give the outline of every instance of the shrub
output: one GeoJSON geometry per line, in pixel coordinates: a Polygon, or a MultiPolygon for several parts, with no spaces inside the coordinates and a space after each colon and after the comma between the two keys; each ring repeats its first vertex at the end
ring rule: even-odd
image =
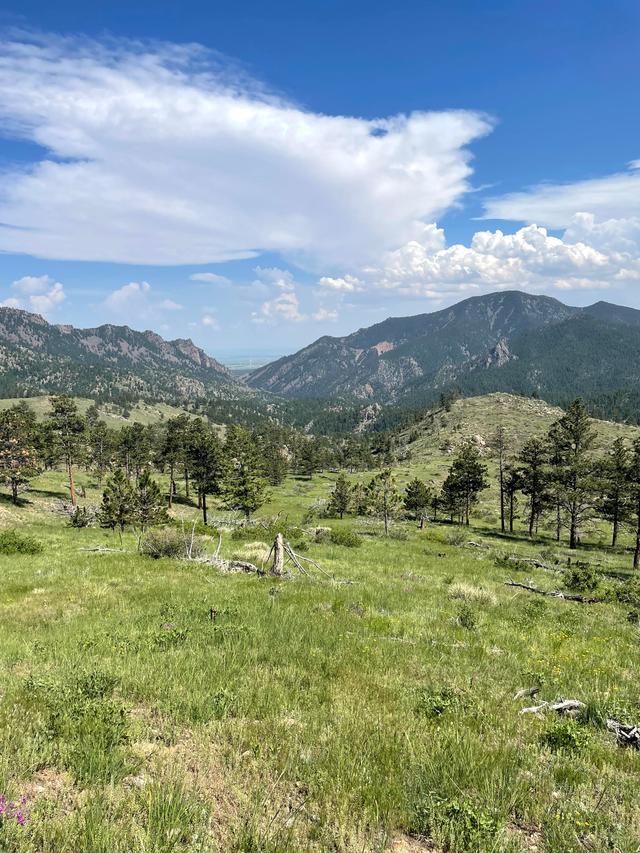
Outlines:
{"type": "Polygon", "coordinates": [[[177,530],[172,527],[151,529],[146,533],[140,542],[140,552],[155,559],[166,557],[177,559],[186,559],[190,555],[192,559],[204,555],[204,548],[200,537],[194,536],[193,541],[190,533],[177,530]]]}
{"type": "Polygon", "coordinates": [[[448,544],[458,547],[464,544],[467,539],[467,536],[463,530],[459,529],[455,529],[447,534],[445,538],[448,544]]]}
{"type": "Polygon", "coordinates": [[[492,606],[497,605],[497,599],[494,593],[481,587],[474,586],[463,582],[456,582],[449,585],[448,594],[450,598],[492,606]]]}
{"type": "Polygon", "coordinates": [[[7,555],[16,555],[18,554],[35,555],[43,552],[44,546],[38,540],[33,537],[22,534],[12,529],[0,531],[0,554],[7,555]]]}
{"type": "Polygon", "coordinates": [[[431,791],[426,799],[416,808],[414,829],[423,835],[430,836],[436,834],[445,842],[445,849],[460,852],[485,850],[492,849],[500,827],[497,818],[490,812],[466,798],[444,798],[431,791]]]}
{"type": "Polygon", "coordinates": [[[581,727],[579,723],[572,719],[564,719],[556,721],[546,732],[541,735],[540,739],[541,743],[556,752],[560,751],[575,752],[579,751],[587,745],[589,740],[589,735],[587,730],[581,727]]]}
{"type": "Polygon", "coordinates": [[[631,605],[635,609],[640,608],[640,580],[634,579],[628,581],[616,588],[615,595],[618,602],[631,605]]]}
{"type": "Polygon", "coordinates": [[[419,716],[429,719],[437,719],[449,711],[458,709],[462,703],[461,695],[455,690],[451,688],[441,688],[423,687],[418,690],[415,708],[415,713],[419,716]]]}
{"type": "Polygon", "coordinates": [[[330,540],[332,544],[352,548],[360,547],[362,543],[360,536],[352,530],[348,528],[333,528],[330,533],[330,540]]]}
{"type": "Polygon", "coordinates": [[[95,510],[85,507],[76,506],[72,513],[69,516],[69,526],[75,528],[84,528],[91,527],[95,521],[95,510]]]}
{"type": "Polygon", "coordinates": [[[581,592],[588,592],[596,590],[600,580],[596,569],[588,563],[577,561],[566,569],[564,576],[564,584],[568,589],[581,592]]]}
{"type": "Polygon", "coordinates": [[[507,554],[498,554],[494,559],[494,563],[497,568],[503,569],[508,571],[523,572],[531,571],[531,564],[520,558],[515,555],[507,554]]]}
{"type": "Polygon", "coordinates": [[[460,626],[468,630],[474,630],[477,626],[477,615],[469,603],[465,601],[459,608],[457,616],[457,621],[460,626]]]}

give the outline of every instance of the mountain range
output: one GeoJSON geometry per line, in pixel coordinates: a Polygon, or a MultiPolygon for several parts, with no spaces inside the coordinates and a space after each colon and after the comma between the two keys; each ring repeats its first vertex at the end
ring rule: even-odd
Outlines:
{"type": "Polygon", "coordinates": [[[443,393],[454,389],[466,396],[498,391],[543,398],[561,405],[578,394],[603,407],[635,408],[640,415],[638,387],[640,376],[640,311],[603,302],[582,308],[568,306],[552,297],[505,291],[467,299],[451,307],[431,313],[401,318],[391,318],[343,337],[324,336],[298,352],[252,372],[247,381],[252,387],[285,397],[337,397],[407,406],[429,405],[443,393]]]}
{"type": "Polygon", "coordinates": [[[250,410],[268,416],[294,406],[297,418],[315,417],[327,407],[320,401],[332,399],[332,411],[354,410],[354,423],[362,421],[357,411],[413,409],[433,405],[442,395],[459,394],[466,397],[498,391],[543,399],[561,406],[582,395],[597,415],[640,422],[640,311],[603,302],[579,309],[549,297],[506,291],[470,298],[440,311],[402,318],[391,318],[343,337],[324,336],[299,351],[251,372],[243,381],[188,339],[165,340],[154,332],[106,324],[88,330],[52,324],[36,314],[9,307],[0,307],[0,397],[21,397],[64,392],[83,397],[127,403],[139,400],[182,404],[205,399],[230,408],[227,417],[250,410]]]}
{"type": "Polygon", "coordinates": [[[126,326],[104,325],[89,329],[77,329],[72,326],[51,324],[39,315],[3,306],[0,310],[0,397],[24,397],[52,393],[65,393],[98,399],[182,402],[239,391],[238,384],[226,368],[187,339],[167,341],[152,331],[137,332],[126,326]]]}

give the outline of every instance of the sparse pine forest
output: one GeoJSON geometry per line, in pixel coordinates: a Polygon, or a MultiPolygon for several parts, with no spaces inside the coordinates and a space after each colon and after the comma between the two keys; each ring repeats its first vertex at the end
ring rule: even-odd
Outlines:
{"type": "Polygon", "coordinates": [[[461,400],[446,394],[433,409],[379,432],[317,434],[271,418],[224,424],[198,411],[167,410],[156,419],[115,418],[107,406],[58,395],[36,410],[27,399],[0,410],[0,553],[3,687],[0,696],[0,849],[22,851],[396,851],[633,851],[640,847],[640,810],[637,799],[640,694],[635,666],[640,618],[640,429],[592,419],[580,399],[562,411],[537,400],[499,394],[461,400]]]}

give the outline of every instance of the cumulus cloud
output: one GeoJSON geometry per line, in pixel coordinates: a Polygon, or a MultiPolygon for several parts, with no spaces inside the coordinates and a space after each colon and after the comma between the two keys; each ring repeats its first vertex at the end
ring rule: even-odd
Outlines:
{"type": "Polygon", "coordinates": [[[305,315],[301,313],[299,300],[296,293],[291,291],[282,293],[273,299],[265,301],[257,312],[253,312],[251,318],[254,323],[259,324],[266,324],[273,325],[280,321],[291,322],[300,322],[307,319],[305,315]]]}
{"type": "Polygon", "coordinates": [[[338,311],[335,309],[329,309],[324,307],[320,307],[319,309],[312,314],[312,319],[317,322],[330,321],[334,321],[338,319],[338,311]]]}
{"type": "Polygon", "coordinates": [[[224,276],[209,272],[194,273],[190,276],[190,280],[222,285],[229,285],[232,283],[230,279],[224,276]]]}
{"type": "Polygon", "coordinates": [[[207,263],[255,256],[262,251],[273,251],[313,268],[369,262],[421,232],[421,221],[430,221],[458,202],[469,189],[470,167],[468,145],[492,129],[488,118],[471,111],[415,113],[374,120],[317,114],[303,109],[215,66],[203,47],[44,38],[0,43],[0,119],[5,133],[34,142],[48,153],[39,163],[4,173],[0,209],[0,249],[52,258],[149,264],[207,263]]]}
{"type": "Polygon", "coordinates": [[[25,276],[13,282],[12,289],[19,295],[5,300],[2,304],[7,307],[22,308],[45,315],[52,313],[66,298],[63,285],[47,275],[41,276],[25,276]]]}
{"type": "Polygon", "coordinates": [[[206,327],[217,331],[220,327],[218,320],[210,313],[205,313],[201,319],[201,324],[206,327]]]}
{"type": "Polygon", "coordinates": [[[340,279],[320,278],[319,285],[334,290],[352,292],[375,288],[413,296],[422,296],[433,299],[501,289],[525,289],[535,291],[554,289],[603,288],[632,279],[640,280],[640,234],[628,225],[625,240],[613,223],[597,223],[593,216],[574,217],[571,228],[560,238],[550,235],[546,228],[528,224],[511,235],[500,230],[476,232],[469,246],[457,243],[446,248],[443,233],[439,231],[438,240],[412,241],[386,254],[381,265],[367,267],[359,271],[357,277],[346,275],[340,279]]]}
{"type": "MultiPolygon", "coordinates": [[[[163,315],[167,312],[174,312],[183,310],[183,305],[169,298],[159,299],[154,298],[152,285],[146,281],[138,282],[134,281],[126,284],[110,293],[103,302],[107,312],[119,320],[134,324],[138,323],[161,324],[163,320],[163,315]]],[[[165,324],[164,329],[168,328],[165,324]]]]}

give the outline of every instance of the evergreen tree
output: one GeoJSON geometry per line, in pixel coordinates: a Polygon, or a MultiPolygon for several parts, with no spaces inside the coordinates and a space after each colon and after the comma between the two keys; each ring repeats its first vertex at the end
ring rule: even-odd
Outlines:
{"type": "Polygon", "coordinates": [[[101,526],[113,530],[118,529],[122,542],[122,535],[127,526],[135,523],[136,517],[136,501],[134,493],[128,478],[123,470],[119,468],[107,478],[101,504],[97,514],[98,520],[101,526]]]}
{"type": "Polygon", "coordinates": [[[540,518],[550,499],[548,488],[549,475],[548,470],[548,448],[544,441],[538,438],[533,438],[525,443],[518,457],[520,488],[527,497],[529,514],[528,527],[529,537],[533,537],[537,529],[540,518]]]}
{"type": "Polygon", "coordinates": [[[72,505],[76,507],[77,501],[74,477],[74,467],[81,458],[85,447],[86,429],[86,422],[78,412],[77,406],[73,398],[65,395],[50,397],[52,410],[48,416],[51,427],[50,437],[55,441],[61,455],[64,460],[69,480],[70,497],[72,505]]]}
{"type": "Polygon", "coordinates": [[[297,449],[296,460],[296,469],[298,474],[312,479],[314,474],[318,467],[318,461],[317,450],[315,442],[312,438],[303,437],[297,449]]]}
{"type": "Polygon", "coordinates": [[[384,525],[385,536],[388,535],[389,521],[394,517],[398,510],[401,502],[401,498],[396,486],[395,480],[390,470],[385,469],[373,478],[368,485],[368,513],[382,518],[384,525]]]}
{"type": "Polygon", "coordinates": [[[248,521],[251,515],[264,504],[268,497],[266,480],[262,477],[261,457],[253,437],[249,431],[240,427],[232,426],[228,430],[224,448],[225,469],[222,481],[222,495],[227,508],[242,511],[248,521]]]}
{"type": "Polygon", "coordinates": [[[336,479],[334,487],[328,505],[327,510],[330,515],[337,515],[342,519],[345,513],[348,511],[351,500],[351,488],[345,475],[341,473],[336,479]]]}
{"type": "Polygon", "coordinates": [[[143,471],[139,477],[135,491],[135,519],[143,533],[149,527],[163,523],[168,520],[168,516],[164,498],[158,483],[153,479],[148,471],[143,471]]]}
{"type": "Polygon", "coordinates": [[[569,547],[573,549],[577,548],[580,529],[593,513],[596,501],[597,485],[595,476],[596,464],[590,453],[592,449],[597,435],[590,422],[588,414],[581,400],[575,400],[564,415],[551,428],[558,455],[558,464],[555,472],[559,484],[558,495],[559,503],[563,513],[563,522],[569,530],[569,547]]]}
{"type": "Polygon", "coordinates": [[[158,455],[160,463],[169,469],[169,484],[168,507],[171,508],[173,504],[173,499],[176,493],[176,472],[181,464],[184,468],[186,496],[188,497],[188,471],[185,457],[188,438],[190,419],[187,415],[180,415],[168,420],[165,427],[164,435],[160,444],[158,455]]]}
{"type": "Polygon", "coordinates": [[[627,475],[631,505],[635,522],[635,545],[633,559],[633,568],[636,569],[640,566],[640,438],[636,438],[633,444],[630,462],[627,475]]]}
{"type": "Polygon", "coordinates": [[[492,438],[491,445],[497,455],[498,467],[499,497],[500,509],[501,532],[505,533],[505,473],[507,442],[507,435],[502,425],[499,425],[496,430],[492,438]]]}
{"type": "Polygon", "coordinates": [[[465,442],[459,450],[451,466],[443,487],[443,491],[450,509],[455,505],[460,508],[460,514],[466,525],[468,525],[471,507],[477,500],[479,492],[488,488],[487,473],[487,468],[481,460],[478,448],[472,442],[465,442]]]}
{"type": "Polygon", "coordinates": [[[203,522],[207,525],[207,495],[216,495],[220,494],[224,473],[224,468],[221,445],[219,440],[213,432],[199,417],[190,424],[186,454],[187,464],[193,478],[197,485],[203,517],[203,522]]]}
{"type": "Polygon", "coordinates": [[[601,514],[612,526],[612,547],[616,546],[620,525],[627,520],[629,509],[629,484],[628,480],[629,458],[629,452],[623,438],[617,438],[613,443],[606,457],[601,461],[598,474],[601,492],[601,496],[599,509],[601,514]]]}
{"type": "Polygon", "coordinates": [[[27,411],[19,404],[0,413],[0,480],[10,486],[12,501],[17,506],[19,491],[24,487],[28,486],[29,480],[39,472],[36,453],[34,446],[35,426],[35,418],[31,410],[27,411]]]}
{"type": "Polygon", "coordinates": [[[350,497],[350,503],[353,513],[357,516],[363,516],[367,515],[369,507],[369,497],[367,487],[362,483],[358,482],[352,487],[350,497]]]}
{"type": "Polygon", "coordinates": [[[405,511],[413,518],[420,521],[420,528],[422,529],[424,525],[424,521],[433,496],[432,490],[427,485],[427,484],[418,478],[414,478],[407,485],[405,489],[404,502],[405,511]]]}
{"type": "Polygon", "coordinates": [[[94,422],[89,422],[88,443],[91,465],[96,471],[98,478],[98,482],[102,483],[103,478],[111,466],[115,450],[115,446],[116,440],[113,431],[109,429],[103,421],[99,420],[92,421],[94,422]]]}
{"type": "Polygon", "coordinates": [[[504,479],[505,501],[508,511],[508,520],[509,532],[513,534],[514,528],[514,521],[516,516],[517,500],[517,494],[521,487],[522,483],[520,470],[515,465],[507,464],[504,470],[504,479]]]}

